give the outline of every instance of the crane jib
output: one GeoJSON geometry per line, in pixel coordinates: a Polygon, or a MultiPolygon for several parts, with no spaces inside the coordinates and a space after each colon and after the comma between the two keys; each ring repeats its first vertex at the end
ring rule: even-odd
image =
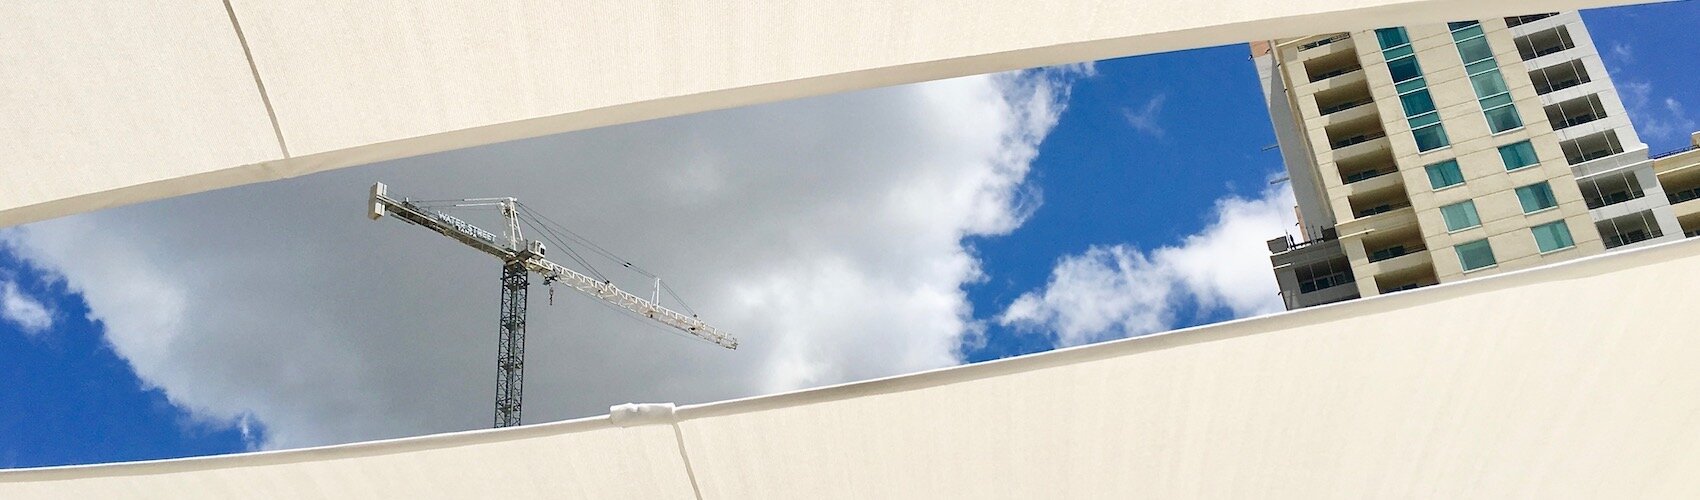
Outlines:
{"type": "MultiPolygon", "coordinates": [[[[739,347],[736,339],[715,329],[693,316],[687,316],[620,289],[611,283],[567,268],[543,258],[543,242],[525,240],[518,229],[521,221],[516,199],[511,197],[461,201],[497,201],[509,226],[505,238],[499,240],[497,235],[456,217],[403,200],[397,200],[387,195],[387,186],[376,182],[371,188],[367,216],[374,221],[391,212],[397,219],[421,226],[501,259],[503,263],[502,286],[502,317],[499,341],[498,368],[498,390],[495,407],[495,427],[502,427],[521,424],[521,418],[525,323],[525,307],[529,273],[535,272],[545,277],[548,282],[564,282],[573,288],[616,307],[682,331],[694,337],[730,349],[739,347]]],[[[657,298],[661,286],[657,277],[657,298]]]]}

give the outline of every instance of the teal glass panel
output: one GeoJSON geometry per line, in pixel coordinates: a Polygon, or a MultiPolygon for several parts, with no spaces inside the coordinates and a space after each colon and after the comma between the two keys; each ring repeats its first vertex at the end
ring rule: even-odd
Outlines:
{"type": "Polygon", "coordinates": [[[1400,96],[1401,103],[1407,117],[1419,115],[1435,111],[1436,107],[1429,92],[1425,89],[1400,96]]]}
{"type": "Polygon", "coordinates": [[[1464,41],[1473,38],[1483,36],[1483,31],[1478,22],[1462,29],[1456,28],[1453,29],[1452,35],[1455,41],[1464,41]]]}
{"type": "Polygon", "coordinates": [[[1396,85],[1396,91],[1401,94],[1402,94],[1426,88],[1426,81],[1422,78],[1418,78],[1416,79],[1400,83],[1396,85]]]}
{"type": "Polygon", "coordinates": [[[1499,151],[1507,171],[1514,170],[1536,164],[1539,160],[1531,143],[1527,141],[1521,142],[1500,147],[1499,151]]]}
{"type": "Polygon", "coordinates": [[[1513,106],[1506,106],[1489,110],[1484,112],[1492,132],[1497,133],[1519,128],[1523,125],[1515,107],[1513,106]]]}
{"type": "Polygon", "coordinates": [[[1441,125],[1437,123],[1425,127],[1413,130],[1413,136],[1420,152],[1424,152],[1449,145],[1449,141],[1441,125]]]}
{"type": "Polygon", "coordinates": [[[1390,74],[1394,82],[1404,82],[1421,76],[1421,70],[1416,58],[1413,56],[1387,62],[1390,74]]]}
{"type": "Polygon", "coordinates": [[[1414,54],[1414,48],[1409,45],[1405,45],[1382,51],[1384,60],[1392,60],[1397,59],[1414,54]]]}
{"type": "Polygon", "coordinates": [[[1485,37],[1462,41],[1457,43],[1458,50],[1464,63],[1468,64],[1472,63],[1493,57],[1492,50],[1485,37]]]}
{"type": "Polygon", "coordinates": [[[1563,220],[1551,223],[1533,227],[1531,229],[1540,252],[1544,253],[1567,248],[1573,247],[1574,243],[1570,232],[1563,220]]]}
{"type": "MultiPolygon", "coordinates": [[[[1448,22],[1448,29],[1455,32],[1462,29],[1474,26],[1479,28],[1479,21],[1473,21],[1448,22]]],[[[1459,37],[1463,39],[1468,37],[1459,37]]]]}
{"type": "Polygon", "coordinates": [[[1509,101],[1508,88],[1500,72],[1495,70],[1469,77],[1478,97],[1485,97],[1505,94],[1505,99],[1509,101]]]}
{"type": "Polygon", "coordinates": [[[1412,129],[1420,128],[1429,125],[1438,123],[1440,120],[1439,113],[1430,113],[1408,118],[1409,124],[1412,129]]]}
{"type": "Polygon", "coordinates": [[[1473,75],[1481,73],[1486,71],[1499,69],[1496,61],[1490,59],[1476,62],[1466,66],[1467,73],[1473,75]]]}
{"type": "Polygon", "coordinates": [[[1481,105],[1483,109],[1489,109],[1501,106],[1512,104],[1512,97],[1507,93],[1489,96],[1481,99],[1481,105]]]}
{"type": "Polygon", "coordinates": [[[1376,30],[1376,35],[1381,48],[1384,50],[1390,48],[1409,43],[1408,35],[1404,29],[1399,26],[1394,28],[1384,28],[1376,30]]]}
{"type": "Polygon", "coordinates": [[[1459,166],[1456,160],[1448,160],[1448,161],[1432,165],[1425,167],[1429,179],[1431,183],[1431,188],[1437,189],[1460,184],[1464,182],[1459,166]]]}
{"type": "Polygon", "coordinates": [[[1455,246],[1455,250],[1459,258],[1463,270],[1468,271],[1493,266],[1496,262],[1492,249],[1487,240],[1483,239],[1455,246]]]}
{"type": "Polygon", "coordinates": [[[1521,187],[1515,190],[1521,204],[1524,213],[1530,213],[1549,208],[1555,207],[1557,203],[1549,184],[1545,182],[1521,187]]]}
{"type": "Polygon", "coordinates": [[[1467,200],[1466,201],[1445,206],[1440,209],[1446,224],[1448,231],[1457,231],[1482,225],[1475,207],[1473,201],[1467,200]]]}

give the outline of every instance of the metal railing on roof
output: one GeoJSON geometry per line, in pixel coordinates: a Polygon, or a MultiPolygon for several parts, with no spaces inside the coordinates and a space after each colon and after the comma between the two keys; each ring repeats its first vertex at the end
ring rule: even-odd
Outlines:
{"type": "Polygon", "coordinates": [[[1327,45],[1350,38],[1349,34],[1345,33],[1341,33],[1324,39],[1313,41],[1299,46],[1297,50],[1302,51],[1327,45]]]}
{"type": "Polygon", "coordinates": [[[1660,153],[1649,157],[1652,159],[1660,159],[1684,153],[1698,149],[1700,149],[1700,145],[1690,145],[1685,147],[1660,153]]]}

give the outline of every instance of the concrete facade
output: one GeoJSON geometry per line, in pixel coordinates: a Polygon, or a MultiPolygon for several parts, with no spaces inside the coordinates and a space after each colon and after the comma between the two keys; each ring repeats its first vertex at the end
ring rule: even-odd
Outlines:
{"type": "MultiPolygon", "coordinates": [[[[1637,245],[1682,238],[1678,220],[1578,13],[1567,12],[1317,35],[1269,42],[1252,47],[1303,220],[1305,239],[1327,231],[1338,236],[1340,255],[1275,253],[1271,258],[1286,296],[1314,293],[1285,286],[1300,280],[1286,274],[1342,255],[1350,262],[1359,296],[1368,296],[1520,269],[1637,245]]],[[[1287,301],[1290,308],[1317,302],[1300,296],[1287,301]]]]}

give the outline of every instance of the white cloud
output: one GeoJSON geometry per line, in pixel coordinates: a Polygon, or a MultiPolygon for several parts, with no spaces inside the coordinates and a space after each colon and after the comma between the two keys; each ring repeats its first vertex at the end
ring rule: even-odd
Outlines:
{"type": "Polygon", "coordinates": [[[1183,300],[1191,300],[1202,310],[1226,310],[1240,318],[1283,310],[1264,242],[1286,230],[1294,201],[1289,189],[1269,189],[1253,200],[1232,196],[1217,201],[1213,222],[1201,232],[1186,237],[1179,246],[1166,246],[1147,253],[1129,245],[1095,246],[1078,255],[1066,256],[1057,263],[1045,288],[1023,294],[996,318],[1000,324],[1049,334],[1057,346],[1071,346],[1114,338],[1147,334],[1171,329],[1183,300]]]}
{"type": "Polygon", "coordinates": [[[1635,62],[1634,47],[1628,44],[1620,42],[1613,42],[1610,47],[1610,53],[1615,56],[1620,63],[1625,64],[1631,64],[1635,62]]]}
{"type": "Polygon", "coordinates": [[[7,280],[0,280],[0,317],[15,324],[27,334],[33,334],[43,332],[51,328],[53,324],[53,313],[44,303],[20,290],[15,282],[7,280]]]}
{"type": "MultiPolygon", "coordinates": [[[[960,343],[976,329],[962,285],[982,278],[978,261],[961,243],[967,236],[1004,234],[1018,226],[1038,202],[1022,185],[1038,145],[1055,124],[1076,71],[1060,69],[1009,75],[973,77],[688,116],[445,153],[164,201],[32,225],[10,236],[26,260],[59,273],[105,326],[108,340],[144,380],[202,419],[241,429],[257,422],[274,448],[486,427],[491,423],[499,263],[449,240],[395,220],[367,221],[360,208],[368,184],[383,179],[396,194],[425,199],[511,195],[665,278],[703,317],[743,340],[737,352],[669,336],[561,288],[552,307],[541,284],[533,284],[527,349],[525,418],[532,423],[604,412],[612,404],[636,401],[700,402],[958,364],[960,343]]],[[[643,292],[646,281],[616,275],[616,282],[643,292]]]]}
{"type": "Polygon", "coordinates": [[[1159,121],[1162,110],[1166,100],[1166,94],[1159,94],[1149,99],[1139,110],[1123,109],[1123,116],[1135,130],[1148,134],[1154,137],[1161,138],[1165,136],[1166,130],[1159,121]]]}
{"type": "Polygon", "coordinates": [[[1629,113],[1632,122],[1640,133],[1650,138],[1662,140],[1673,140],[1686,137],[1697,128],[1697,122],[1688,115],[1682,102],[1670,97],[1658,101],[1653,98],[1654,88],[1650,83],[1631,81],[1620,86],[1625,107],[1629,113]]]}

